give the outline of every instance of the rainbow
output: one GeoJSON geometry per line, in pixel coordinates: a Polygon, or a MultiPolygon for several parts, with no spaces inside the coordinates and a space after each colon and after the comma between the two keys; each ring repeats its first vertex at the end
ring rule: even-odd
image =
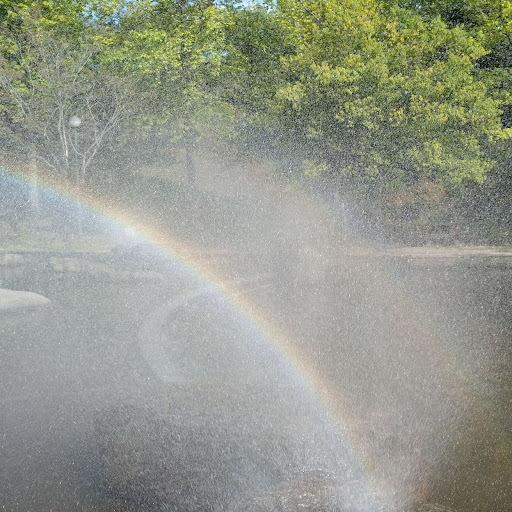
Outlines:
{"type": "MultiPolygon", "coordinates": [[[[370,489],[378,495],[383,493],[376,474],[375,465],[371,458],[372,449],[362,435],[357,433],[358,418],[347,397],[340,396],[339,391],[334,391],[320,371],[315,368],[286,331],[275,323],[264,310],[252,301],[233,284],[198,258],[197,252],[149,220],[97,193],[83,188],[79,189],[68,182],[51,176],[38,177],[38,186],[44,191],[67,201],[71,201],[103,217],[113,226],[131,231],[141,240],[162,252],[182,269],[189,273],[199,285],[226,299],[234,310],[258,330],[280,355],[293,375],[297,376],[303,386],[319,405],[337,432],[357,467],[366,478],[370,489]]],[[[398,301],[406,316],[417,318],[422,338],[431,340],[431,352],[435,352],[440,374],[445,381],[467,383],[467,378],[461,374],[451,351],[447,348],[427,317],[415,307],[413,301],[405,296],[405,292],[396,289],[392,282],[392,277],[379,275],[386,289],[393,289],[394,299],[398,301]]],[[[0,172],[26,183],[30,183],[31,175],[27,172],[0,168],[0,172]]],[[[481,413],[488,408],[479,399],[465,390],[460,398],[466,401],[471,394],[472,409],[478,404],[481,413]]],[[[454,386],[454,388],[468,388],[464,385],[454,386]]]]}
{"type": "MultiPolygon", "coordinates": [[[[236,285],[206,265],[197,256],[197,251],[191,248],[152,223],[143,219],[138,215],[108,199],[83,187],[79,188],[66,180],[53,176],[39,176],[37,184],[40,190],[64,201],[73,203],[101,216],[116,228],[129,231],[135,235],[137,239],[161,251],[174,263],[192,277],[197,285],[226,299],[233,309],[243,316],[277,351],[285,362],[292,375],[298,377],[301,384],[320,405],[327,417],[336,429],[353,460],[358,462],[357,450],[353,447],[361,446],[362,440],[355,436],[354,429],[357,419],[352,413],[348,402],[340,406],[344,399],[332,391],[320,372],[309,364],[305,356],[285,331],[269,319],[266,313],[246,296],[236,285]]],[[[31,184],[33,176],[30,172],[18,169],[14,170],[0,167],[0,172],[27,185],[31,184]]],[[[357,470],[363,469],[359,460],[357,470]]],[[[362,473],[368,474],[369,470],[362,473]]]]}

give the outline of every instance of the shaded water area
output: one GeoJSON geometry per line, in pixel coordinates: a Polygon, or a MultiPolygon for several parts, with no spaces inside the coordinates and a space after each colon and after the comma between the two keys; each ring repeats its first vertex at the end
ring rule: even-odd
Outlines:
{"type": "Polygon", "coordinates": [[[278,326],[298,348],[312,375],[319,375],[328,395],[323,395],[316,377],[307,383],[318,395],[304,391],[300,376],[258,328],[218,295],[196,283],[178,268],[144,254],[128,260],[109,255],[73,263],[73,256],[47,268],[27,268],[4,278],[3,287],[40,292],[53,302],[48,309],[1,317],[1,420],[2,430],[1,504],[4,510],[294,510],[279,502],[279,493],[298,495],[321,487],[326,506],[306,510],[409,510],[426,501],[463,511],[506,512],[512,499],[511,482],[512,314],[511,310],[512,270],[507,260],[385,257],[353,249],[344,250],[321,279],[302,280],[273,275],[253,278],[258,265],[250,259],[231,267],[243,295],[260,306],[271,325],[278,326]],[[270,489],[267,501],[253,497],[270,489]],[[344,503],[328,501],[339,494],[344,495],[344,503]],[[293,482],[306,481],[299,493],[293,482]]]}

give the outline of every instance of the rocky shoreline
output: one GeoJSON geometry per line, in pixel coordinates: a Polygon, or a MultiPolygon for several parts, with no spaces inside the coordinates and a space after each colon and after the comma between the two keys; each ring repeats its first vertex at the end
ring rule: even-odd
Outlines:
{"type": "MultiPolygon", "coordinates": [[[[4,251],[0,250],[0,284],[3,275],[26,269],[52,271],[58,273],[70,273],[107,274],[122,277],[127,273],[140,272],[149,277],[166,266],[165,257],[159,258],[160,261],[155,261],[146,254],[131,253],[119,254],[113,251],[95,252],[31,251],[4,251]]],[[[412,247],[398,246],[385,246],[377,247],[352,246],[342,248],[338,255],[331,256],[333,266],[347,258],[379,258],[402,261],[412,264],[447,265],[460,265],[489,264],[512,267],[512,249],[508,247],[484,246],[453,246],[449,247],[433,246],[412,247]]],[[[194,251],[194,258],[207,261],[219,259],[219,251],[208,249],[202,252],[194,251]]],[[[233,255],[221,253],[221,259],[235,258],[240,255],[235,251],[233,255]]]]}

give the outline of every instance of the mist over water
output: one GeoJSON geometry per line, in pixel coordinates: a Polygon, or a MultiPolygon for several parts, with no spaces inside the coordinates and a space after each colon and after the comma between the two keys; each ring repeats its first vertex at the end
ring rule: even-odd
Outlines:
{"type": "Polygon", "coordinates": [[[512,0],[254,0],[198,0],[20,1],[0,1],[0,509],[4,511],[243,512],[512,512],[512,479],[512,0]]]}
{"type": "MultiPolygon", "coordinates": [[[[2,368],[2,506],[7,510],[102,510],[257,511],[298,510],[381,511],[452,510],[506,511],[511,501],[510,400],[510,263],[506,257],[489,258],[396,254],[373,242],[358,227],[357,209],[300,186],[268,181],[241,184],[234,192],[221,194],[201,185],[194,189],[144,180],[118,192],[136,214],[169,234],[169,242],[157,247],[145,234],[105,219],[100,212],[80,206],[83,233],[57,249],[2,250],[0,265],[2,288],[35,292],[52,301],[47,307],[1,312],[2,368]],[[188,247],[190,270],[171,255],[173,240],[188,247]],[[94,237],[102,238],[100,251],[91,246],[94,237]]],[[[57,210],[64,203],[52,194],[41,198],[46,225],[37,230],[62,233],[57,210]]],[[[78,215],[77,204],[71,201],[64,206],[78,215]]]]}

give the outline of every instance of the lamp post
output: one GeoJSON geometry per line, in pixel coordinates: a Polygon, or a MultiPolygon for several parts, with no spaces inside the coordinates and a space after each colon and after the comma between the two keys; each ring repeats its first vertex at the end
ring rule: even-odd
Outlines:
{"type": "MultiPolygon", "coordinates": [[[[69,118],[69,127],[71,128],[73,135],[74,164],[75,168],[75,184],[78,188],[80,185],[80,170],[78,148],[78,136],[79,128],[82,122],[79,116],[74,115],[69,118]]],[[[77,213],[77,231],[80,236],[82,232],[82,216],[81,207],[79,203],[77,213]]]]}

